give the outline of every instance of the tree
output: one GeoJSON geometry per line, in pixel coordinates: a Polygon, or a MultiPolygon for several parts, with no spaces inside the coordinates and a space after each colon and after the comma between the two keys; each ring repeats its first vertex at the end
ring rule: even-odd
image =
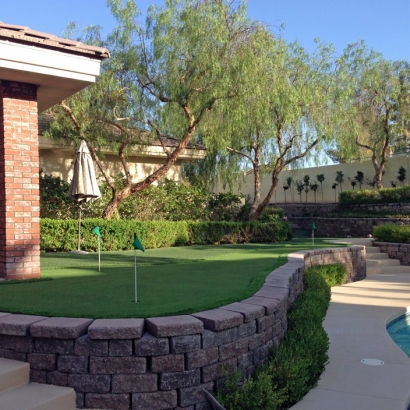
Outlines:
{"type": "Polygon", "coordinates": [[[349,180],[353,190],[354,190],[356,185],[357,185],[357,182],[355,178],[351,179],[353,178],[348,177],[349,180]]]}
{"type": "Polygon", "coordinates": [[[226,102],[237,98],[241,82],[249,73],[250,51],[247,55],[248,39],[260,26],[248,21],[244,4],[235,7],[229,1],[187,0],[166,1],[164,7],[151,7],[148,12],[145,30],[136,21],[139,12],[133,0],[127,0],[123,7],[121,0],[107,0],[118,25],[104,42],[97,28],[89,29],[82,41],[107,47],[113,55],[102,64],[102,73],[94,85],[62,102],[52,110],[55,119],[49,133],[55,136],[77,141],[81,139],[86,140],[95,161],[111,190],[112,198],[103,214],[104,218],[110,219],[118,205],[129,196],[146,188],[165,175],[196,135],[212,131],[214,121],[222,122],[223,117],[214,117],[211,122],[209,114],[219,105],[219,114],[226,102]],[[136,182],[127,163],[127,154],[131,149],[142,150],[152,145],[158,145],[166,157],[162,165],[141,181],[136,182]],[[118,153],[127,183],[119,190],[102,162],[103,154],[105,150],[118,153]]]}
{"type": "Polygon", "coordinates": [[[339,186],[340,184],[340,189],[342,192],[342,184],[344,181],[344,175],[342,171],[336,171],[336,176],[335,181],[336,181],[339,186]]]}
{"type": "Polygon", "coordinates": [[[310,184],[310,188],[314,193],[315,204],[317,202],[316,199],[316,192],[319,186],[317,182],[315,181],[314,183],[310,184]]]}
{"type": "Polygon", "coordinates": [[[305,185],[303,181],[295,181],[297,190],[300,197],[300,203],[302,200],[302,192],[304,191],[305,185]]]}
{"type": "Polygon", "coordinates": [[[357,173],[354,179],[355,179],[355,180],[359,185],[359,189],[362,189],[362,185],[364,182],[364,176],[363,172],[359,171],[357,171],[357,173]]]}
{"type": "Polygon", "coordinates": [[[402,186],[404,186],[404,182],[406,179],[406,169],[402,166],[401,165],[398,171],[398,175],[397,178],[402,184],[402,186]]]}
{"type": "Polygon", "coordinates": [[[378,189],[382,187],[382,177],[389,155],[396,149],[408,146],[408,133],[410,110],[410,66],[407,62],[401,61],[392,62],[384,60],[382,55],[372,50],[368,50],[364,43],[360,42],[347,47],[339,62],[339,81],[349,92],[349,100],[344,121],[344,126],[339,125],[339,138],[338,151],[341,157],[356,158],[362,155],[363,150],[370,154],[375,173],[374,177],[375,185],[378,189]]]}
{"type": "Polygon", "coordinates": [[[335,202],[337,202],[337,198],[336,189],[338,185],[338,183],[333,183],[332,186],[333,191],[334,189],[335,195],[335,202]]]}
{"type": "Polygon", "coordinates": [[[286,199],[286,192],[289,188],[289,186],[287,185],[283,185],[285,200],[285,204],[287,202],[286,199]]]}
{"type": "Polygon", "coordinates": [[[310,178],[310,176],[308,175],[304,175],[303,180],[305,188],[304,188],[306,195],[306,204],[307,202],[307,198],[309,190],[310,178]]]}
{"type": "Polygon", "coordinates": [[[322,202],[324,202],[323,195],[323,185],[322,185],[325,179],[325,178],[324,174],[318,174],[316,177],[318,182],[320,183],[322,195],[322,202]]]}
{"type": "Polygon", "coordinates": [[[293,191],[292,187],[294,183],[293,178],[294,177],[290,176],[286,178],[286,182],[290,190],[291,195],[291,199],[293,203],[294,201],[293,191]]]}
{"type": "Polygon", "coordinates": [[[240,81],[243,92],[238,100],[231,101],[231,107],[225,106],[224,116],[225,120],[221,132],[207,138],[214,138],[214,145],[219,144],[220,152],[226,152],[228,156],[233,153],[243,160],[238,163],[250,164],[254,177],[254,197],[251,207],[250,220],[255,221],[270,201],[277,187],[280,172],[308,155],[312,155],[321,140],[330,138],[332,134],[329,118],[332,107],[333,78],[330,73],[329,64],[331,49],[320,46],[315,55],[310,55],[297,43],[287,44],[282,40],[274,37],[265,31],[260,31],[254,37],[254,75],[247,84],[245,79],[240,81]],[[263,174],[269,175],[270,187],[263,199],[261,191],[261,178],[263,174]],[[225,139],[217,138],[223,132],[225,139]]]}

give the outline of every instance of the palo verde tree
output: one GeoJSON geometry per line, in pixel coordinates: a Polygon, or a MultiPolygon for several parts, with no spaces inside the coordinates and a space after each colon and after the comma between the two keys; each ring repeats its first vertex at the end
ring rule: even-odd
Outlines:
{"type": "Polygon", "coordinates": [[[409,145],[407,140],[410,111],[410,65],[404,61],[386,61],[382,55],[366,48],[363,42],[348,46],[343,55],[339,60],[338,73],[339,81],[349,92],[349,98],[343,128],[339,128],[341,138],[338,149],[342,157],[359,158],[365,150],[371,158],[375,172],[374,179],[375,185],[378,189],[382,187],[382,177],[389,155],[395,150],[409,145]]]}
{"type": "Polygon", "coordinates": [[[218,134],[206,136],[228,157],[238,159],[252,168],[254,183],[254,197],[251,205],[250,220],[255,222],[270,201],[277,187],[280,172],[313,152],[321,140],[331,135],[329,118],[332,105],[333,78],[330,74],[330,62],[331,48],[320,46],[315,54],[310,55],[297,43],[289,44],[265,30],[260,30],[252,37],[253,51],[253,77],[241,81],[242,91],[239,98],[224,106],[224,121],[221,130],[226,138],[215,138],[218,134]],[[261,181],[263,175],[269,175],[270,185],[267,192],[262,196],[261,181]]]}
{"type": "Polygon", "coordinates": [[[95,84],[59,104],[51,110],[55,119],[48,134],[76,141],[85,139],[95,161],[111,190],[112,198],[102,216],[107,219],[112,217],[118,205],[129,196],[146,188],[165,175],[191,141],[195,135],[212,131],[209,113],[219,106],[219,113],[226,102],[235,100],[239,92],[239,84],[250,75],[250,54],[245,53],[249,38],[260,26],[247,20],[245,7],[242,2],[236,7],[231,1],[219,0],[166,0],[163,7],[153,6],[149,9],[145,26],[138,24],[139,12],[134,1],[108,0],[108,4],[118,24],[113,32],[103,41],[97,29],[88,30],[82,41],[108,48],[112,57],[103,62],[101,75],[95,84]],[[136,181],[137,176],[132,175],[127,160],[127,154],[132,150],[143,150],[151,145],[158,145],[166,158],[161,166],[141,181],[136,181]],[[107,171],[102,159],[103,151],[118,153],[127,182],[119,188],[107,171]]]}

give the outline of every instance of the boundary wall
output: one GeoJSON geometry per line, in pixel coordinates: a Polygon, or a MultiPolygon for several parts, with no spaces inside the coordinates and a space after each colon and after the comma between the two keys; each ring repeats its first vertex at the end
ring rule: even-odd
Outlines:
{"type": "Polygon", "coordinates": [[[167,409],[206,410],[211,408],[202,393],[203,389],[215,394],[221,387],[225,371],[232,372],[238,369],[246,376],[252,375],[258,365],[268,360],[273,348],[279,346],[287,331],[287,310],[303,290],[303,271],[310,266],[337,263],[345,264],[348,272],[347,282],[364,279],[366,275],[365,246],[354,246],[346,248],[335,248],[301,251],[289,255],[287,263],[269,274],[262,288],[250,298],[215,309],[188,315],[139,319],[96,319],[48,317],[0,313],[0,357],[28,362],[30,366],[30,380],[36,382],[72,387],[77,392],[77,408],[158,410],[167,409]]]}

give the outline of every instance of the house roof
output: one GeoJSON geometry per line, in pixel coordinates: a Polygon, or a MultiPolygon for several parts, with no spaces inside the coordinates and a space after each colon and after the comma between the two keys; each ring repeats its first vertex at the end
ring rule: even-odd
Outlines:
{"type": "Polygon", "coordinates": [[[61,38],[54,35],[30,29],[29,27],[4,23],[0,21],[0,40],[7,40],[28,45],[34,45],[38,47],[63,51],[74,54],[92,57],[102,59],[110,57],[109,51],[105,48],[92,46],[73,40],[61,38]]]}

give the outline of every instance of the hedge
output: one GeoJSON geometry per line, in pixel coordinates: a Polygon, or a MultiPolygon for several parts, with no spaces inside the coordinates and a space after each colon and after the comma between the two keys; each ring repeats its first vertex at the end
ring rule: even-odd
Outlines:
{"type": "Polygon", "coordinates": [[[317,384],[328,360],[328,337],[322,325],[330,300],[330,287],[339,284],[343,284],[346,279],[346,270],[344,266],[338,264],[318,266],[307,269],[304,274],[304,291],[291,307],[288,313],[288,331],[286,337],[274,353],[272,359],[258,368],[254,377],[250,377],[240,383],[241,374],[237,372],[234,376],[227,376],[224,394],[219,394],[219,399],[228,410],[272,410],[287,409],[303,398],[306,393],[317,384]]]}
{"type": "Polygon", "coordinates": [[[382,242],[409,243],[410,243],[410,226],[400,226],[393,224],[387,224],[385,225],[373,226],[373,237],[378,240],[382,242]]]}
{"type": "Polygon", "coordinates": [[[410,185],[406,185],[408,186],[393,188],[382,188],[378,190],[358,190],[346,191],[340,192],[339,197],[339,203],[343,205],[368,204],[389,203],[410,203],[410,185]]]}
{"type": "MultiPolygon", "coordinates": [[[[84,219],[81,223],[81,249],[87,251],[96,251],[98,247],[97,237],[92,232],[96,226],[100,226],[101,238],[101,250],[106,251],[128,250],[132,249],[133,238],[136,233],[145,248],[154,248],[200,244],[242,243],[251,242],[257,243],[286,241],[292,239],[292,233],[290,225],[287,221],[276,221],[268,223],[250,222],[243,223],[229,222],[157,221],[108,220],[99,219],[84,219]]],[[[71,220],[41,219],[41,251],[69,251],[77,249],[78,233],[78,220],[71,220]]]]}

